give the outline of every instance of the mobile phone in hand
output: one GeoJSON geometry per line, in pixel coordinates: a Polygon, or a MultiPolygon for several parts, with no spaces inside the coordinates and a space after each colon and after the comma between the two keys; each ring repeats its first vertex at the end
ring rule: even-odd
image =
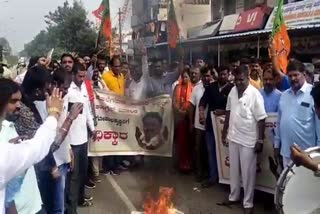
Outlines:
{"type": "MultiPolygon", "coordinates": [[[[72,108],[72,106],[75,104],[71,102],[69,102],[68,105],[68,112],[70,112],[72,108]]],[[[83,108],[80,112],[81,115],[83,112],[83,108]]]]}

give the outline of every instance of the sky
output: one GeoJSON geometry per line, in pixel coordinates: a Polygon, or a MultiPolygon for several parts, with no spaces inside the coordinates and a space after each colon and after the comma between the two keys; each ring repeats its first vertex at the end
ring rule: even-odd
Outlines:
{"type": "MultiPolygon", "coordinates": [[[[44,16],[48,14],[50,11],[54,11],[57,7],[63,5],[64,0],[0,0],[0,37],[4,37],[7,38],[13,50],[13,52],[17,52],[23,50],[25,44],[32,40],[40,31],[46,28],[46,24],[44,21],[44,16]]],[[[89,20],[96,21],[91,13],[91,12],[99,7],[101,0],[81,0],[88,13],[89,20]]],[[[115,18],[119,8],[123,6],[125,0],[110,0],[111,18],[115,18]]],[[[130,18],[129,16],[124,28],[129,28],[130,18]]],[[[67,0],[72,4],[73,0],[67,0]]],[[[117,24],[117,21],[113,21],[113,24],[117,24]]]]}

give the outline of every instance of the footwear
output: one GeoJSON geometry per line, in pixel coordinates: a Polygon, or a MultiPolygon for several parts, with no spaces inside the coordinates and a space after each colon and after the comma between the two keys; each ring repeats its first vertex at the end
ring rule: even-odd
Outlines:
{"type": "Polygon", "coordinates": [[[220,203],[217,203],[218,206],[224,206],[230,208],[232,207],[230,206],[240,203],[240,201],[234,201],[226,200],[220,203]]]}
{"type": "Polygon", "coordinates": [[[203,188],[208,188],[216,184],[217,182],[210,180],[208,180],[204,182],[201,184],[202,189],[203,188]]]}
{"type": "Polygon", "coordinates": [[[94,182],[90,179],[86,182],[85,187],[89,189],[93,189],[97,187],[96,186],[94,182]]]}
{"type": "Polygon", "coordinates": [[[84,197],[84,201],[92,202],[93,198],[92,196],[85,195],[84,197]]]}
{"type": "Polygon", "coordinates": [[[122,165],[126,167],[130,167],[131,166],[131,162],[126,160],[123,160],[121,165],[122,165]]]}
{"type": "Polygon", "coordinates": [[[119,176],[120,174],[121,173],[117,170],[110,170],[109,174],[115,176],[119,176]]]}
{"type": "Polygon", "coordinates": [[[128,167],[123,164],[120,164],[118,167],[119,170],[128,170],[128,167]]]}
{"type": "Polygon", "coordinates": [[[110,175],[111,170],[103,170],[101,173],[101,174],[106,175],[110,175]]]}
{"type": "Polygon", "coordinates": [[[86,200],[81,204],[78,206],[83,207],[89,207],[93,205],[93,203],[89,201],[86,201],[86,200]]]}
{"type": "Polygon", "coordinates": [[[254,208],[244,208],[244,214],[254,214],[254,208]]]}
{"type": "Polygon", "coordinates": [[[100,178],[98,177],[100,176],[94,176],[90,179],[95,183],[101,183],[102,182],[100,178]]]}

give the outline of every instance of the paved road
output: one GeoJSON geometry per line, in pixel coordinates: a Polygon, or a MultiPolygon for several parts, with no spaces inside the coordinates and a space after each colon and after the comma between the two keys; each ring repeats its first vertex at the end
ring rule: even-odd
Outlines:
{"type": "MultiPolygon", "coordinates": [[[[173,187],[175,191],[175,195],[173,201],[175,208],[187,214],[232,214],[243,213],[241,205],[229,208],[218,206],[215,204],[222,201],[227,197],[229,189],[227,185],[217,185],[208,189],[200,189],[200,191],[195,191],[194,188],[199,187],[198,183],[194,182],[194,177],[191,175],[183,175],[173,170],[172,163],[169,158],[148,158],[145,162],[144,166],[123,173],[119,176],[102,176],[103,182],[97,185],[97,188],[89,192],[94,198],[94,206],[89,208],[84,208],[80,209],[80,214],[130,214],[133,210],[141,211],[144,199],[148,193],[156,195],[160,187],[173,187]]],[[[272,214],[276,212],[264,209],[264,205],[268,201],[272,203],[272,196],[257,191],[256,198],[256,204],[255,213],[260,214],[272,214]]]]}

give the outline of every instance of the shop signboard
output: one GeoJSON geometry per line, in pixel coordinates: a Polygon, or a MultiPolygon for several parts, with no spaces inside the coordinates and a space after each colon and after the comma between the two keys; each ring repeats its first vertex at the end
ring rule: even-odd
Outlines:
{"type": "MultiPolygon", "coordinates": [[[[320,0],[304,0],[306,1],[302,1],[288,4],[283,6],[284,20],[285,18],[286,23],[289,28],[305,25],[307,25],[320,24],[320,0]]],[[[266,25],[266,29],[271,29],[273,25],[274,19],[277,9],[277,7],[275,7],[266,25]]]]}
{"type": "Polygon", "coordinates": [[[266,14],[264,9],[262,7],[258,7],[253,9],[242,12],[239,16],[235,27],[234,32],[241,32],[255,30],[260,29],[264,27],[266,14]]]}

